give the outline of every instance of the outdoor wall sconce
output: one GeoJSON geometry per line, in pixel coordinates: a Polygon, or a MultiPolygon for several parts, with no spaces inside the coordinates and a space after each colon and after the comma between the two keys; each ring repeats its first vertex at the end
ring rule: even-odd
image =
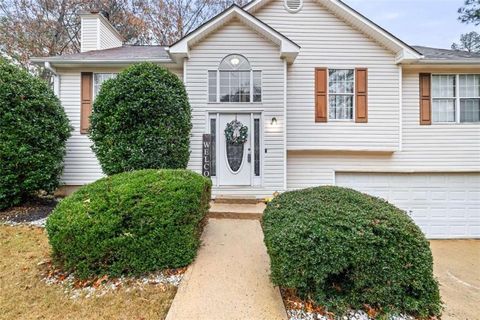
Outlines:
{"type": "Polygon", "coordinates": [[[271,121],[271,125],[276,125],[277,123],[277,118],[276,117],[272,117],[271,121]]]}

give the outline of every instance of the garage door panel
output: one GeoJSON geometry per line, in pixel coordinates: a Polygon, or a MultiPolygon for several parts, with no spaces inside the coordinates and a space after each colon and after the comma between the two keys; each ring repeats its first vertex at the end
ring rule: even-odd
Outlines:
{"type": "Polygon", "coordinates": [[[348,187],[376,196],[383,198],[404,210],[411,216],[429,238],[480,238],[480,173],[435,173],[413,174],[391,173],[348,173],[336,172],[336,185],[348,187]]]}

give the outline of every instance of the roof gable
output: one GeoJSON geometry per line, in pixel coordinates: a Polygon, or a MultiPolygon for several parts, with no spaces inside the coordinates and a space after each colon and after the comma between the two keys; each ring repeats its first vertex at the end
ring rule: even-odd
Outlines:
{"type": "Polygon", "coordinates": [[[232,20],[232,19],[237,18],[244,24],[263,36],[278,46],[281,58],[285,58],[289,62],[293,62],[300,51],[300,46],[279,32],[275,30],[260,20],[236,5],[232,5],[232,6],[202,25],[198,28],[169,47],[169,52],[171,57],[178,62],[182,59],[189,56],[190,48],[213,32],[232,20]]]}
{"type": "MultiPolygon", "coordinates": [[[[393,35],[370,20],[341,1],[339,0],[314,0],[341,19],[384,46],[385,47],[396,54],[396,62],[399,63],[412,62],[422,58],[422,54],[415,49],[393,35]]],[[[243,8],[247,11],[253,14],[272,0],[253,0],[245,5],[243,8]]]]}

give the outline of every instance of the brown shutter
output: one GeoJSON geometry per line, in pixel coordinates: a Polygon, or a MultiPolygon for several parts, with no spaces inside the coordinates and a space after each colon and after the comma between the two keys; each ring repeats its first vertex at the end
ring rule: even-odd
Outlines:
{"type": "Polygon", "coordinates": [[[420,73],[419,79],[420,91],[420,125],[431,125],[431,73],[420,73]]]}
{"type": "Polygon", "coordinates": [[[315,71],[315,122],[327,122],[327,68],[316,68],[315,71]]]}
{"type": "Polygon", "coordinates": [[[80,125],[80,132],[83,134],[89,133],[88,132],[90,124],[89,118],[92,111],[92,103],[93,97],[92,93],[93,87],[93,73],[89,72],[81,72],[81,86],[80,90],[81,94],[81,102],[80,125]]]}
{"type": "Polygon", "coordinates": [[[364,123],[368,122],[368,70],[365,68],[355,68],[356,75],[355,94],[355,122],[360,123],[364,123]]]}

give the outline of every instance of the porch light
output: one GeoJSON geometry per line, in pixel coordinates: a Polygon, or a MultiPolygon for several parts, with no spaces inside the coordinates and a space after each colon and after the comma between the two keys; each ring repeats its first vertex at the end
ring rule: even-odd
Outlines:
{"type": "Polygon", "coordinates": [[[276,117],[272,117],[271,121],[271,125],[276,125],[277,123],[277,118],[276,117]]]}

